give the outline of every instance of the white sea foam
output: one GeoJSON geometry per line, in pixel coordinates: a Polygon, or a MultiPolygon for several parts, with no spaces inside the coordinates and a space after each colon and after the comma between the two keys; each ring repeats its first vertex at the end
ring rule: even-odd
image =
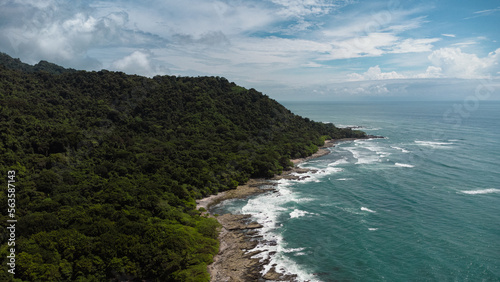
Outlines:
{"type": "Polygon", "coordinates": [[[366,149],[370,151],[374,152],[381,157],[386,157],[392,154],[383,150],[385,149],[379,146],[371,145],[369,146],[365,146],[366,149]]]}
{"type": "MultiPolygon", "coordinates": [[[[260,259],[261,262],[267,259],[270,260],[269,264],[263,266],[264,269],[261,272],[262,276],[269,271],[274,265],[276,272],[284,274],[293,275],[293,274],[297,275],[298,281],[318,281],[314,276],[308,273],[302,269],[302,267],[292,260],[283,255],[278,255],[284,252],[283,251],[282,248],[278,246],[275,247],[277,253],[272,256],[266,255],[266,249],[260,249],[258,245],[257,247],[251,250],[251,252],[258,251],[264,251],[260,253],[251,257],[254,258],[260,259]]],[[[300,252],[296,254],[301,254],[300,252]]]]}
{"type": "Polygon", "coordinates": [[[412,168],[415,166],[413,165],[401,163],[395,163],[395,166],[408,168],[412,168]]]}
{"type": "Polygon", "coordinates": [[[416,141],[414,142],[421,146],[432,147],[430,148],[437,149],[447,148],[451,147],[448,145],[452,145],[455,144],[451,142],[447,142],[429,141],[416,141]]]}
{"type": "Polygon", "coordinates": [[[314,214],[306,211],[304,211],[297,209],[293,210],[295,211],[290,212],[290,214],[289,214],[291,218],[295,218],[302,217],[308,214],[314,214]]]}
{"type": "Polygon", "coordinates": [[[336,180],[341,181],[346,181],[353,180],[353,178],[339,178],[336,180]]]}
{"type": "Polygon", "coordinates": [[[355,159],[357,159],[356,164],[369,164],[378,163],[384,161],[392,153],[386,149],[389,149],[382,144],[381,144],[368,140],[355,140],[353,143],[354,146],[344,147],[340,148],[350,152],[355,159]]]}
{"type": "Polygon", "coordinates": [[[294,198],[294,202],[301,203],[305,203],[310,202],[316,200],[312,198],[302,197],[300,198],[294,198]]]}
{"type": "Polygon", "coordinates": [[[307,248],[292,248],[286,249],[285,247],[282,251],[285,253],[300,252],[305,250],[307,248]]]}
{"type": "Polygon", "coordinates": [[[362,212],[363,211],[367,211],[371,213],[375,213],[377,211],[374,211],[365,207],[361,207],[362,212]]]}
{"type": "Polygon", "coordinates": [[[299,251],[299,249],[288,249],[284,247],[285,244],[279,230],[281,226],[278,222],[278,218],[284,214],[289,213],[292,218],[307,215],[307,212],[296,209],[290,213],[290,209],[282,207],[286,204],[292,202],[301,202],[300,196],[292,192],[290,185],[297,181],[281,179],[277,181],[276,192],[265,194],[249,199],[247,204],[242,209],[242,213],[247,214],[251,214],[253,219],[263,226],[258,231],[262,239],[255,248],[247,251],[247,253],[256,251],[260,251],[260,253],[252,257],[260,259],[260,261],[269,260],[269,264],[265,265],[262,274],[266,273],[275,265],[276,271],[285,274],[297,274],[299,281],[314,281],[314,277],[308,273],[299,265],[284,255],[283,253],[299,251]]]}
{"type": "Polygon", "coordinates": [[[340,128],[346,128],[359,129],[363,129],[363,127],[362,126],[354,125],[346,125],[338,124],[337,127],[340,128]]]}
{"type": "Polygon", "coordinates": [[[423,145],[452,145],[455,143],[448,142],[444,142],[428,141],[415,141],[415,143],[423,145]]]}
{"type": "Polygon", "coordinates": [[[374,231],[378,230],[378,228],[368,228],[369,231],[374,231]]]}
{"type": "Polygon", "coordinates": [[[329,166],[329,167],[322,169],[319,170],[315,173],[318,174],[321,176],[330,175],[330,174],[340,172],[344,170],[342,168],[332,167],[329,166]]]}
{"type": "Polygon", "coordinates": [[[308,173],[291,173],[290,175],[299,177],[299,181],[304,182],[320,182],[319,177],[320,175],[319,174],[317,175],[311,172],[306,172],[308,173]]]}
{"type": "Polygon", "coordinates": [[[346,147],[345,150],[349,151],[352,155],[357,160],[356,164],[371,164],[379,161],[379,155],[374,154],[371,151],[367,152],[363,148],[355,147],[346,147]]]}
{"type": "MultiPolygon", "coordinates": [[[[292,180],[282,179],[275,182],[277,184],[275,193],[269,193],[249,199],[247,203],[242,209],[242,214],[251,214],[253,219],[263,226],[257,231],[262,238],[256,247],[248,252],[261,251],[255,257],[262,261],[267,260],[270,262],[264,267],[263,274],[268,272],[274,264],[277,272],[298,275],[298,281],[315,281],[315,277],[311,275],[303,268],[289,258],[290,255],[295,256],[307,254],[303,249],[294,249],[286,248],[286,243],[281,234],[281,225],[279,219],[287,216],[291,219],[306,217],[317,214],[298,209],[292,210],[284,207],[292,203],[298,203],[302,201],[309,201],[313,199],[304,199],[297,193],[293,193],[292,184],[303,182],[319,182],[323,178],[333,175],[342,171],[342,165],[349,163],[347,158],[341,158],[330,163],[320,160],[311,161],[300,167],[307,168],[316,171],[309,171],[305,173],[295,174],[304,180],[292,180]]],[[[372,144],[368,142],[359,144],[352,147],[354,151],[354,156],[359,150],[358,162],[363,161],[373,162],[379,160],[379,154],[384,149],[372,144]],[[367,144],[372,150],[364,148],[367,144]]],[[[366,215],[366,211],[354,207],[352,208],[341,208],[348,212],[361,215],[366,215]]],[[[342,178],[345,180],[352,180],[352,178],[342,178]]]]}
{"type": "Polygon", "coordinates": [[[500,193],[500,189],[491,188],[489,189],[471,190],[461,191],[461,193],[473,195],[478,194],[487,194],[496,193],[500,193]]]}
{"type": "Polygon", "coordinates": [[[341,158],[343,159],[339,159],[332,163],[329,163],[328,165],[329,167],[334,166],[340,165],[343,164],[348,164],[348,162],[346,158],[341,158]]]}
{"type": "Polygon", "coordinates": [[[343,171],[343,169],[338,167],[336,167],[336,165],[348,162],[344,159],[341,159],[331,163],[326,167],[314,167],[310,166],[304,167],[300,166],[298,167],[309,169],[310,171],[303,173],[296,173],[296,172],[289,174],[291,175],[299,177],[299,181],[304,182],[321,182],[321,178],[343,171]]]}
{"type": "Polygon", "coordinates": [[[363,215],[365,213],[359,212],[360,211],[356,208],[348,208],[336,206],[336,208],[340,209],[348,213],[359,215],[363,215]]]}
{"type": "Polygon", "coordinates": [[[398,150],[401,150],[401,152],[405,153],[409,153],[411,152],[403,148],[395,146],[392,146],[390,147],[398,150]]]}

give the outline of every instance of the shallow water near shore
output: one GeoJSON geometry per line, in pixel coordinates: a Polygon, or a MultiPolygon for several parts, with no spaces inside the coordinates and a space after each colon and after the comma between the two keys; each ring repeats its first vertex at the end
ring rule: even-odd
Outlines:
{"type": "Polygon", "coordinates": [[[439,281],[443,280],[498,281],[500,277],[500,168],[500,102],[482,102],[466,116],[453,113],[453,105],[461,102],[388,102],[383,103],[282,103],[293,112],[316,121],[332,122],[339,126],[360,126],[369,134],[386,136],[386,139],[359,140],[340,143],[328,155],[305,162],[300,166],[317,170],[304,180],[278,180],[275,192],[269,192],[244,199],[229,200],[213,209],[214,213],[247,213],[264,227],[259,231],[264,238],[256,250],[264,250],[259,256],[265,258],[270,257],[277,270],[297,274],[301,281],[439,281]]]}

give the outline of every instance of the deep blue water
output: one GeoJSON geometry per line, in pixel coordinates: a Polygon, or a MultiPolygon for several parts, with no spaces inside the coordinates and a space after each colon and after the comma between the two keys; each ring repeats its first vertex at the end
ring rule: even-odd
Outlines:
{"type": "Polygon", "coordinates": [[[228,201],[216,208],[216,212],[249,213],[265,227],[261,231],[266,241],[256,248],[264,250],[260,257],[270,256],[282,271],[298,274],[301,280],[322,281],[500,281],[500,102],[482,102],[476,108],[468,107],[469,111],[453,112],[462,102],[313,103],[282,103],[293,112],[317,121],[334,123],[339,126],[361,126],[366,133],[385,136],[385,139],[360,140],[342,143],[331,149],[329,155],[304,163],[300,166],[317,169],[318,173],[310,173],[305,181],[279,181],[276,193],[263,194],[244,200],[228,201]]]}

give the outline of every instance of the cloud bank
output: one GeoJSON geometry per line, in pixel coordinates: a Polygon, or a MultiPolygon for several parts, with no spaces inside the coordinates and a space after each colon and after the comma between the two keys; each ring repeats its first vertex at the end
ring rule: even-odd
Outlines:
{"type": "Polygon", "coordinates": [[[138,2],[123,0],[80,1],[56,0],[39,1],[29,0],[5,0],[0,5],[0,50],[32,64],[44,59],[68,67],[90,70],[108,69],[149,76],[168,74],[173,75],[215,75],[224,76],[244,86],[256,88],[282,99],[299,95],[300,91],[317,87],[325,89],[342,89],[339,84],[359,83],[359,88],[348,87],[348,92],[378,95],[410,88],[399,85],[404,80],[420,81],[426,85],[437,80],[500,78],[498,34],[495,29],[481,24],[487,21],[500,24],[497,5],[483,10],[470,3],[462,7],[469,10],[467,25],[460,26],[453,19],[464,19],[458,15],[447,14],[451,21],[443,23],[443,31],[435,26],[436,16],[450,13],[447,6],[455,4],[445,1],[434,6],[394,1],[304,0],[196,0],[174,1],[149,0],[138,2]],[[462,36],[468,28],[473,28],[476,36],[462,36]],[[389,81],[375,86],[369,81],[389,81]],[[364,87],[360,81],[372,85],[364,87]],[[390,88],[397,81],[398,86],[390,88]]]}
{"type": "Polygon", "coordinates": [[[492,78],[492,74],[500,72],[500,48],[490,53],[485,57],[481,58],[474,54],[465,53],[459,48],[442,48],[432,52],[428,57],[429,62],[433,65],[428,66],[424,73],[410,74],[401,74],[394,71],[390,72],[383,72],[378,65],[370,68],[362,74],[354,73],[348,75],[350,81],[377,80],[399,79],[418,78],[450,78],[473,79],[481,79],[492,78]]]}

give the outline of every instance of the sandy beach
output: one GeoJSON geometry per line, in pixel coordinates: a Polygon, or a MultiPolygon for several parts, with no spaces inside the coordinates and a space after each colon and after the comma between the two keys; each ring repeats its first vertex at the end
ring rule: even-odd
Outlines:
{"type": "MultiPolygon", "coordinates": [[[[214,258],[214,262],[208,266],[209,272],[211,277],[211,281],[266,281],[270,280],[287,281],[296,281],[294,275],[284,275],[277,272],[273,267],[266,274],[262,275],[263,266],[268,264],[268,261],[262,261],[251,257],[259,253],[250,251],[258,244],[257,239],[257,229],[261,227],[258,223],[249,220],[250,215],[242,215],[225,214],[216,217],[219,222],[222,226],[219,235],[219,239],[220,243],[219,252],[214,258]]],[[[309,157],[292,160],[294,167],[270,179],[250,179],[245,185],[240,185],[235,189],[227,191],[201,199],[197,201],[197,209],[203,208],[208,211],[203,213],[208,216],[215,216],[209,214],[208,210],[212,207],[228,199],[241,198],[245,198],[249,196],[274,190],[272,187],[274,183],[268,180],[291,179],[301,179],[300,174],[308,172],[310,170],[298,167],[300,163],[329,154],[329,148],[334,147],[338,143],[344,141],[351,141],[356,139],[326,140],[324,145],[315,153],[309,157]]]]}

